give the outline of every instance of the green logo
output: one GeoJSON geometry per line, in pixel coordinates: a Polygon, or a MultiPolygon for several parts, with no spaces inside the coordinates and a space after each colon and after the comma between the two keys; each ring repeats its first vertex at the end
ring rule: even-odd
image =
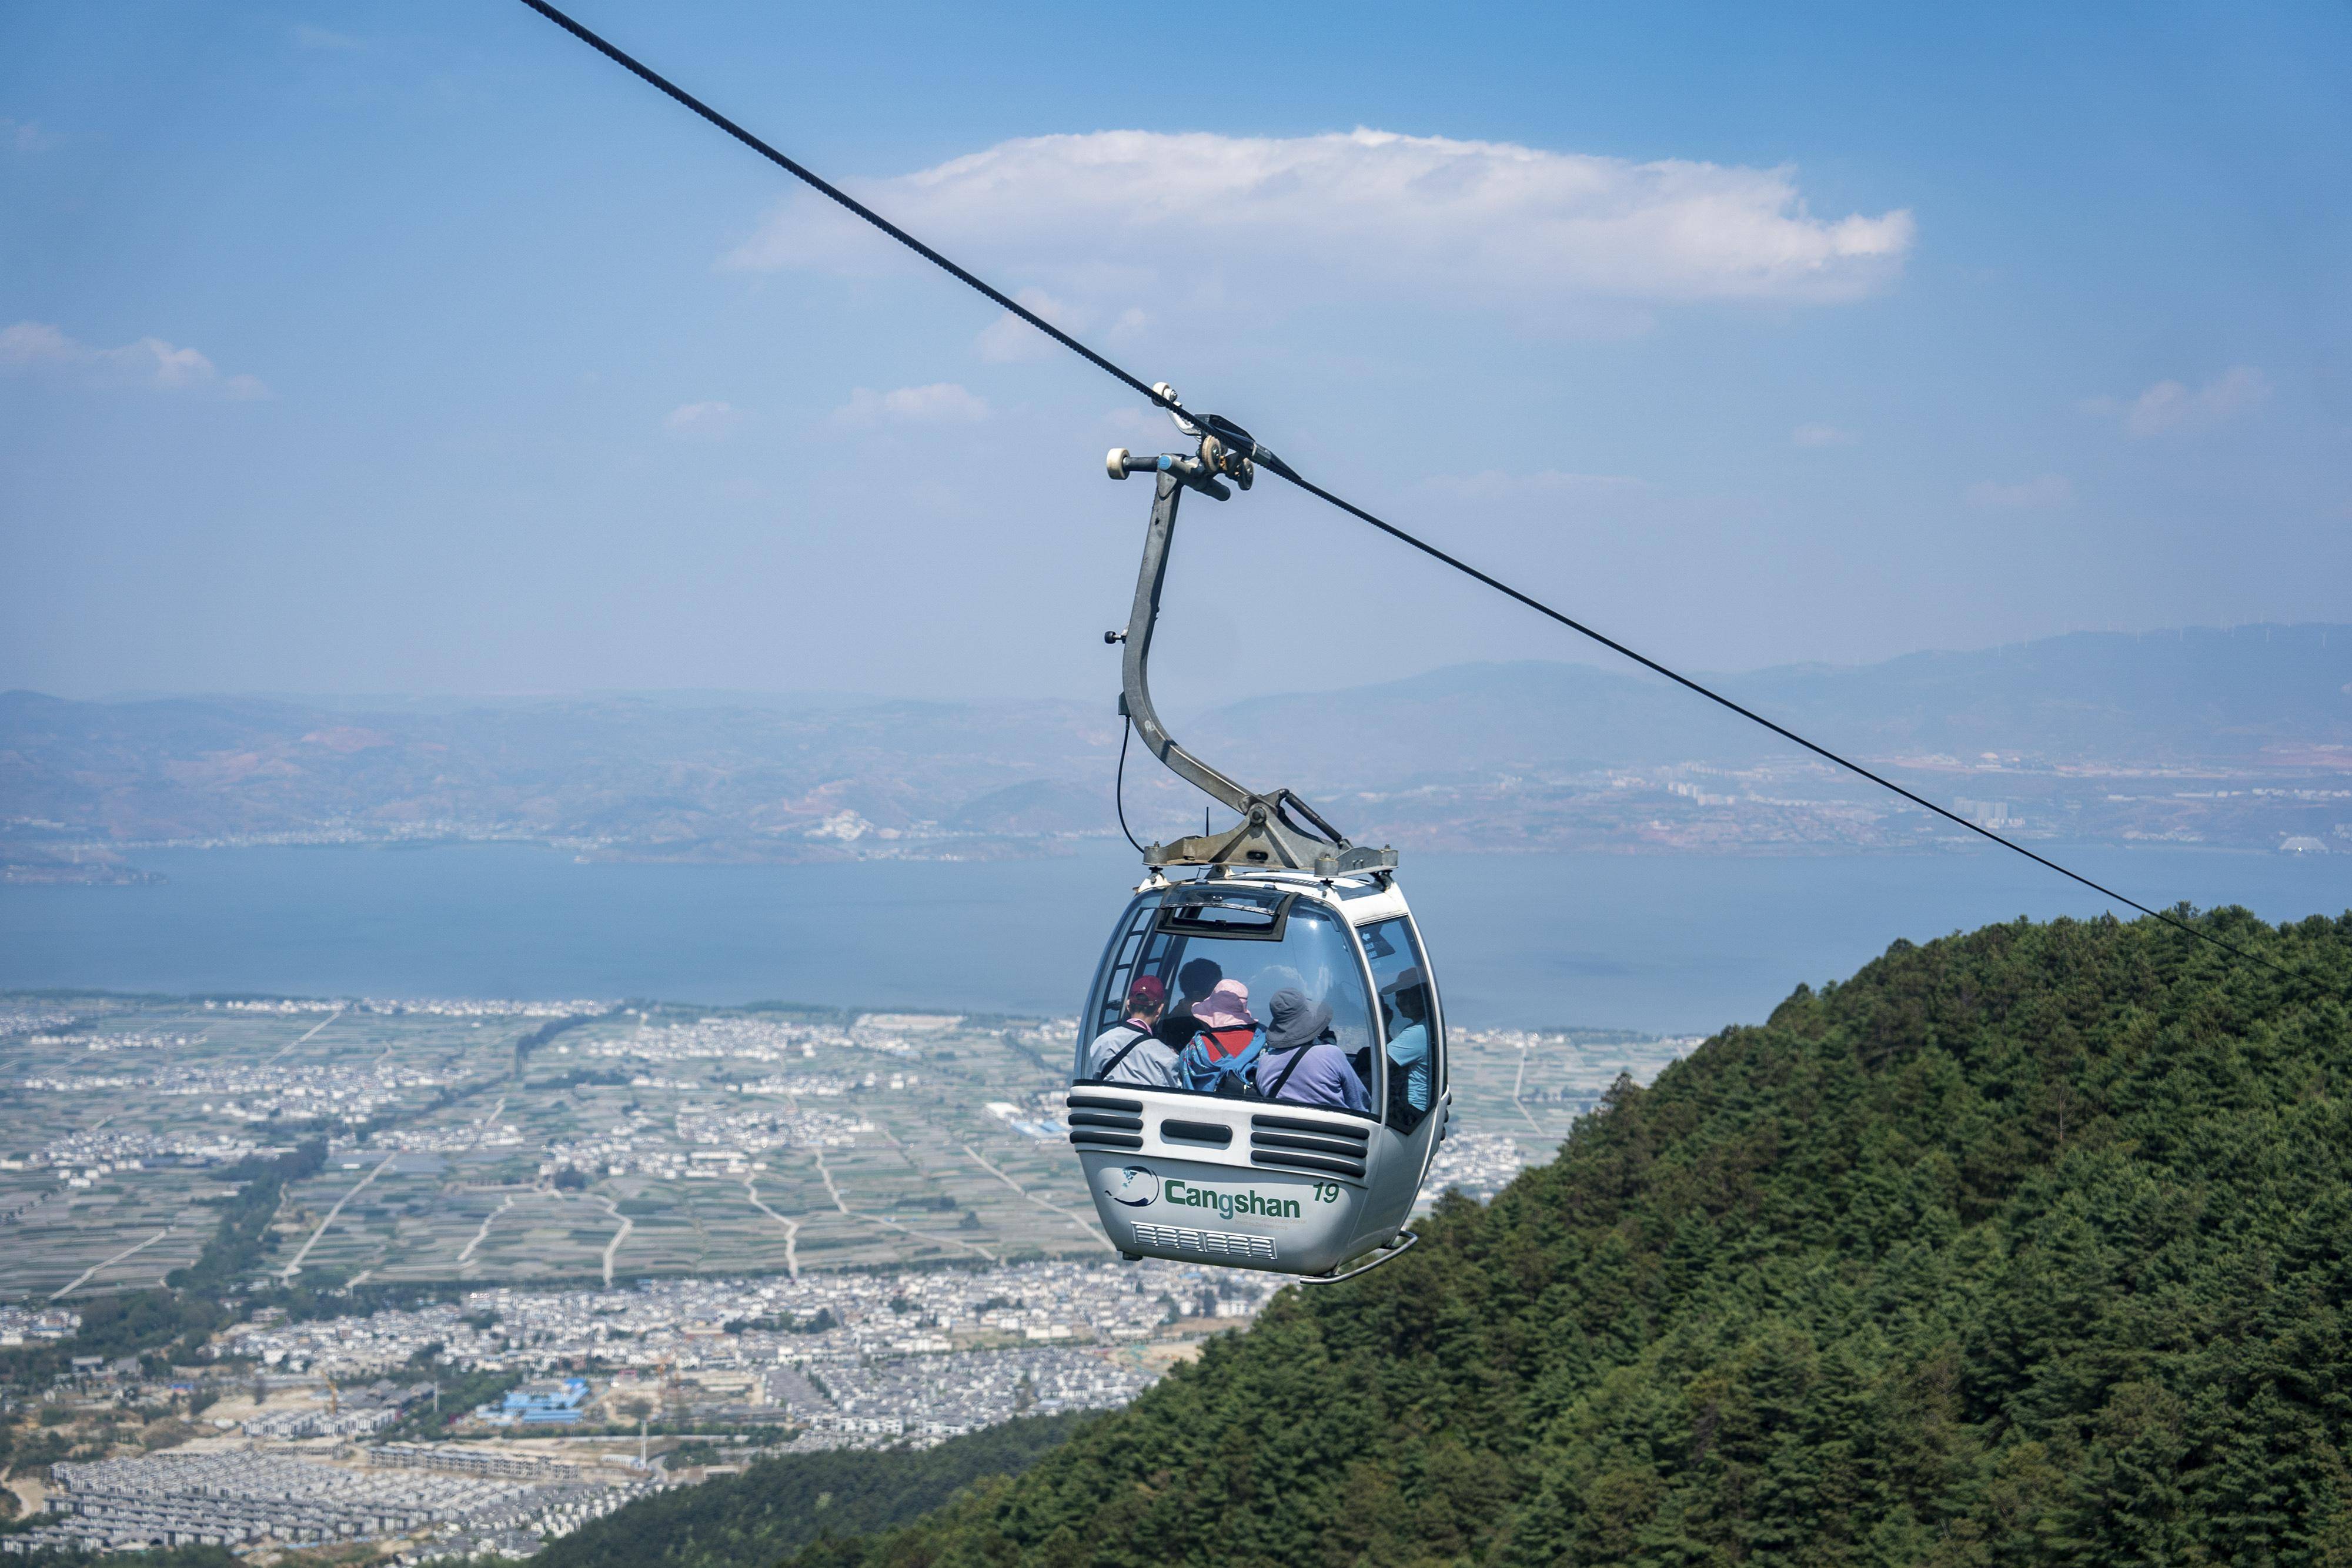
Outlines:
{"type": "Polygon", "coordinates": [[[1164,1201],[1174,1206],[1213,1208],[1225,1220],[1238,1216],[1276,1218],[1297,1218],[1301,1217],[1300,1204],[1295,1199],[1268,1197],[1254,1190],[1227,1192],[1193,1186],[1171,1177],[1164,1182],[1161,1196],[1164,1201]]]}

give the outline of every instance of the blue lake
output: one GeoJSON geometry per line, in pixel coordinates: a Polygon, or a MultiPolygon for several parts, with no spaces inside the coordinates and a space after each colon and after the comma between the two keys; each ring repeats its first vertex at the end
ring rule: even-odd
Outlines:
{"type": "MultiPolygon", "coordinates": [[[[843,1006],[1068,1014],[1137,871],[1125,846],[1055,860],[996,864],[877,863],[783,867],[583,864],[558,852],[499,845],[396,850],[312,848],[148,852],[135,858],[168,881],[127,888],[0,885],[0,987],[321,995],[648,998],[711,1003],[779,999],[843,1006]]],[[[1602,1025],[1690,1034],[1760,1018],[1798,982],[1843,977],[1898,936],[1919,940],[2020,915],[2097,914],[2105,901],[2028,862],[1990,852],[1807,857],[1408,854],[1402,871],[1454,1018],[1470,1025],[1602,1025]]],[[[2352,907],[2352,855],[2282,856],[2178,850],[2072,850],[2063,859],[2153,905],[2242,904],[2274,922],[2352,907]]]]}

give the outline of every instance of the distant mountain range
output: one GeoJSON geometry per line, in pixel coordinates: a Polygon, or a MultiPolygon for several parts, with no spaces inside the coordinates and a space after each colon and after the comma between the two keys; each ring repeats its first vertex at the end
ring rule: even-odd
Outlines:
{"type": "MultiPolygon", "coordinates": [[[[1977,759],[1988,752],[2054,761],[2232,762],[2265,765],[2315,747],[2352,745],[2352,626],[2302,625],[2125,634],[2082,633],[1975,653],[1922,653],[1865,666],[1795,665],[1702,678],[1731,698],[1826,745],[1883,758],[1937,755],[1977,759]]],[[[1758,761],[1790,755],[1788,743],[1645,671],[1551,663],[1458,665],[1402,681],[1336,694],[1274,696],[1239,704],[1214,715],[1200,737],[1296,758],[1293,771],[1335,783],[1394,783],[1426,768],[1616,767],[1693,760],[1758,761]],[[1352,746],[1338,736],[1376,735],[1377,744],[1352,746]]]]}
{"type": "MultiPolygon", "coordinates": [[[[554,842],[593,856],[724,861],[1026,856],[1116,831],[1111,789],[1120,735],[1110,704],[1012,700],[980,704],[711,695],[600,696],[482,702],[171,697],[82,703],[21,692],[0,695],[0,856],[18,877],[122,874],[122,854],[152,844],[501,838],[554,842]]],[[[2196,841],[2274,848],[2291,838],[2352,852],[2352,627],[2305,625],[2064,637],[1976,653],[1917,654],[1864,667],[1792,666],[1708,679],[1735,699],[2025,837],[2196,841]]],[[[1457,666],[1381,685],[1246,700],[1178,727],[1186,743],[1245,780],[1298,787],[1361,840],[1451,847],[1790,849],[1919,842],[1937,834],[1926,819],[1647,672],[1533,663],[1457,666]]],[[[1139,834],[1180,831],[1200,801],[1138,752],[1129,757],[1127,805],[1139,834]]]]}

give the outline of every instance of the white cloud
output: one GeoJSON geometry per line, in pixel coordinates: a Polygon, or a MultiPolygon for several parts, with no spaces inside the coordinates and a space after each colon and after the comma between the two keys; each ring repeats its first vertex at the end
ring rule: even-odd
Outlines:
{"type": "Polygon", "coordinates": [[[855,389],[848,403],[835,413],[833,418],[845,424],[869,426],[886,423],[975,423],[986,419],[990,411],[986,402],[960,384],[945,382],[879,392],[865,388],[855,389]]]}
{"type": "Polygon", "coordinates": [[[1810,448],[1823,448],[1855,444],[1859,438],[1854,433],[1825,423],[1815,423],[1798,425],[1791,433],[1790,441],[1797,446],[1810,448]]]}
{"type": "Polygon", "coordinates": [[[118,348],[105,349],[81,343],[53,325],[26,320],[0,330],[0,367],[69,369],[100,384],[134,384],[164,391],[200,391],[241,401],[269,397],[268,388],[251,375],[220,376],[214,363],[202,352],[150,336],[118,348]]]}
{"type": "Polygon", "coordinates": [[[0,144],[18,153],[29,153],[45,150],[56,144],[56,138],[43,131],[37,123],[0,117],[0,144]]]}
{"type": "MultiPolygon", "coordinates": [[[[853,183],[855,192],[910,231],[987,272],[1047,289],[1057,309],[1111,317],[1150,294],[1176,290],[1190,308],[1252,302],[1276,310],[1332,298],[1454,302],[1552,316],[1675,301],[1822,302],[1864,296],[1895,277],[1915,240],[1908,211],[1822,220],[1810,214],[1791,171],[1668,161],[1643,163],[1524,147],[1361,131],[1286,139],[1118,131],[1016,140],[909,175],[853,183]]],[[[899,249],[827,201],[793,196],[721,264],[748,270],[810,267],[861,276],[906,265],[899,249]]]]}
{"type": "Polygon", "coordinates": [[[2125,431],[2136,439],[2208,429],[2265,400],[2272,391],[2266,377],[2255,367],[2239,366],[2231,368],[2195,391],[2173,379],[2158,382],[2127,402],[2110,397],[2088,399],[2081,405],[2085,413],[2104,416],[2121,415],[2125,431]]]}
{"type": "Polygon", "coordinates": [[[2073,485],[2064,476],[2048,474],[2009,486],[1986,480],[1970,486],[1966,496],[1969,503],[1976,507],[2002,509],[2044,509],[2062,506],[2073,497],[2073,485]]]}
{"type": "Polygon", "coordinates": [[[741,412],[724,401],[709,401],[683,404],[673,410],[663,421],[665,428],[677,436],[708,440],[722,439],[740,425],[744,417],[741,412]]]}

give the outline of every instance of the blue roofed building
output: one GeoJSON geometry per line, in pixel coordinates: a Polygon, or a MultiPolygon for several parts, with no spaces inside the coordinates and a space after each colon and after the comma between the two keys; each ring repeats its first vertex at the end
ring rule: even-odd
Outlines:
{"type": "Polygon", "coordinates": [[[474,1416],[488,1425],[501,1427],[530,1425],[569,1425],[580,1421],[589,1392],[588,1384],[583,1379],[576,1377],[530,1382],[508,1393],[499,1404],[478,1406],[474,1416]]]}

